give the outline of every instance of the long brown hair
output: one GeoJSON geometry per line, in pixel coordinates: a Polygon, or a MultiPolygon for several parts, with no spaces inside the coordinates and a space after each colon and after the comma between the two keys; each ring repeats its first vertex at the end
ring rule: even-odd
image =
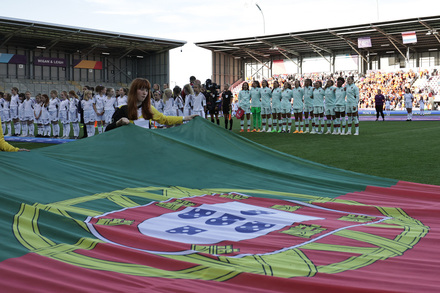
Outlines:
{"type": "Polygon", "coordinates": [[[132,81],[128,94],[127,105],[127,113],[130,120],[138,120],[138,112],[137,101],[138,103],[137,94],[137,89],[147,89],[148,95],[145,99],[142,104],[142,117],[147,120],[152,119],[153,115],[151,108],[150,102],[151,98],[151,86],[150,82],[146,79],[142,78],[137,78],[132,81]]]}

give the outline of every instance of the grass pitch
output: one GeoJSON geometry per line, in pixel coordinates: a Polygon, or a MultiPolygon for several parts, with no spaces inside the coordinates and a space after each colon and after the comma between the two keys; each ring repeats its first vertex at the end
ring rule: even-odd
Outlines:
{"type": "MultiPolygon", "coordinates": [[[[440,123],[436,121],[396,121],[360,122],[360,136],[321,135],[282,133],[240,133],[240,124],[238,120],[234,119],[233,131],[238,134],[255,142],[288,154],[323,164],[351,171],[382,177],[427,184],[440,185],[440,165],[438,161],[440,156],[440,123]]],[[[14,146],[31,149],[50,146],[46,144],[34,143],[13,143],[14,146]]],[[[224,127],[222,117],[220,126],[224,127]]]]}

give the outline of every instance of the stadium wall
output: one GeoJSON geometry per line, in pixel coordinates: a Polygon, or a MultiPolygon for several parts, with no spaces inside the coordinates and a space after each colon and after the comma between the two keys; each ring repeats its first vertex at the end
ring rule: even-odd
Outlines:
{"type": "MultiPolygon", "coordinates": [[[[240,59],[235,59],[232,55],[221,53],[216,52],[212,52],[212,81],[216,83],[222,87],[221,90],[223,89],[223,84],[229,84],[231,85],[240,80],[244,80],[244,61],[240,59]]],[[[206,81],[202,81],[203,84],[206,81]]]]}
{"type": "Polygon", "coordinates": [[[81,91],[83,85],[95,86],[101,84],[107,86],[119,87],[128,85],[135,77],[143,77],[149,79],[152,84],[157,83],[161,84],[169,82],[169,52],[167,51],[158,54],[154,54],[146,56],[126,56],[122,58],[115,57],[99,54],[90,54],[86,56],[82,55],[78,52],[73,54],[61,51],[31,50],[14,47],[5,47],[0,49],[0,54],[4,53],[9,54],[24,55],[26,58],[26,64],[16,64],[0,63],[0,91],[9,91],[12,86],[18,87],[21,92],[28,90],[33,93],[48,93],[51,89],[62,90],[70,90],[81,91]],[[43,66],[35,65],[34,62],[37,57],[56,58],[61,58],[66,60],[65,67],[57,66],[43,66]],[[75,60],[88,60],[101,62],[103,69],[74,68],[75,60]]]}

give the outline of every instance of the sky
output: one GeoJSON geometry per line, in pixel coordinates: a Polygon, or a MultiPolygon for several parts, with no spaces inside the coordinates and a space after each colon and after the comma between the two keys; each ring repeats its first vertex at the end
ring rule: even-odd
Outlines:
{"type": "Polygon", "coordinates": [[[64,25],[184,41],[188,43],[184,46],[170,51],[170,85],[182,86],[189,81],[189,76],[194,75],[203,82],[212,75],[211,52],[197,47],[193,43],[200,42],[266,35],[360,24],[382,21],[440,15],[440,6],[437,0],[421,0],[417,1],[401,0],[342,0],[327,1],[323,0],[279,0],[275,1],[267,0],[223,0],[219,1],[201,0],[162,0],[158,1],[142,0],[39,0],[16,0],[12,1],[2,1],[0,16],[64,25]]]}

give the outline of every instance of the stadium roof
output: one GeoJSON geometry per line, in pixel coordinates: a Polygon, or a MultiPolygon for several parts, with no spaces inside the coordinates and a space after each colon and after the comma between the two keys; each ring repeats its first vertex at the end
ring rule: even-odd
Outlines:
{"type": "Polygon", "coordinates": [[[43,49],[57,50],[74,53],[78,51],[85,55],[93,53],[109,53],[118,57],[122,57],[129,54],[134,55],[147,55],[154,54],[183,46],[187,42],[159,38],[103,31],[85,28],[73,27],[18,19],[10,18],[0,17],[0,48],[7,46],[16,46],[22,48],[35,50],[37,46],[43,49]]]}
{"type": "Polygon", "coordinates": [[[295,58],[307,54],[326,56],[349,51],[363,55],[376,53],[383,54],[392,51],[397,54],[406,55],[407,47],[413,52],[440,48],[440,16],[433,16],[392,21],[314,30],[243,38],[196,43],[197,46],[208,49],[214,52],[220,52],[232,55],[237,58],[251,57],[258,60],[279,57],[295,58]],[[402,40],[402,32],[416,31],[417,43],[409,44],[404,44],[402,40]],[[371,37],[372,47],[362,49],[358,48],[358,40],[362,37],[371,37]]]}

